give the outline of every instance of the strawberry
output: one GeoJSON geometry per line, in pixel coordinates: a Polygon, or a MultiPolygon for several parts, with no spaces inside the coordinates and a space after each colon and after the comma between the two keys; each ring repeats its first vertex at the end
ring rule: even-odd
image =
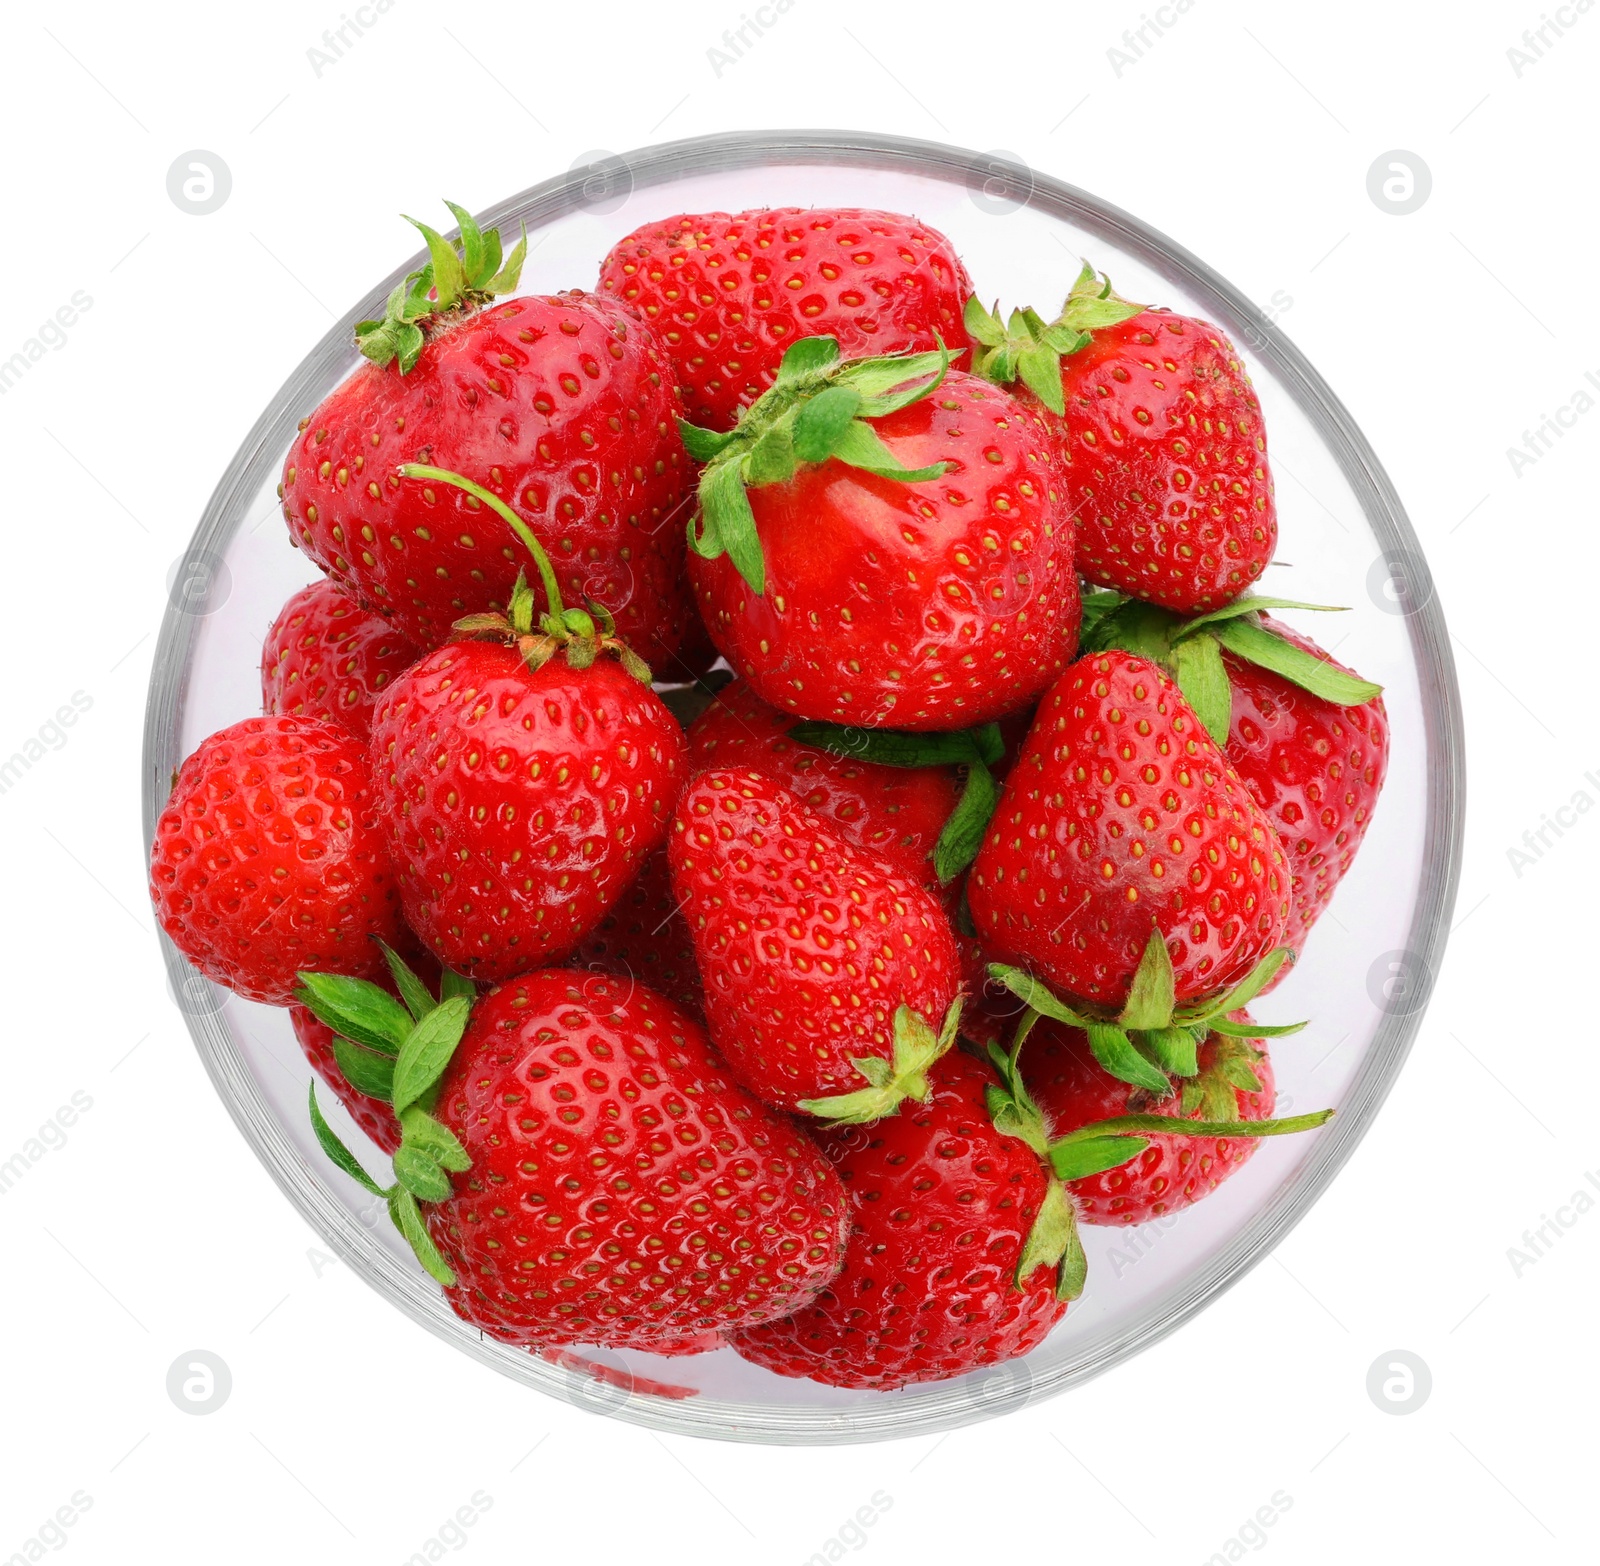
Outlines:
{"type": "Polygon", "coordinates": [[[809,337],[785,353],[775,384],[728,435],[683,426],[689,452],[703,463],[699,516],[691,532],[690,576],[705,626],[730,666],[772,705],[812,720],[917,731],[971,729],[1028,704],[1061,672],[1072,650],[1068,626],[1077,612],[1071,524],[1053,435],[1042,411],[975,377],[948,370],[946,353],[841,362],[833,339],[809,337]]]}
{"type": "Polygon", "coordinates": [[[561,586],[576,603],[592,598],[608,603],[625,635],[647,659],[666,659],[679,644],[689,610],[682,584],[682,523],[674,515],[685,501],[688,472],[675,426],[679,400],[652,330],[614,301],[580,293],[492,301],[517,286],[526,238],[502,267],[498,234],[483,234],[464,210],[451,206],[461,226],[461,255],[424,223],[431,261],[394,290],[383,321],[357,327],[359,347],[368,359],[306,419],[283,467],[282,504],[294,541],[343,588],[427,649],[442,644],[461,615],[504,609],[521,564],[527,528],[535,528],[559,565],[561,586]],[[517,511],[513,522],[485,509],[480,495],[439,487],[428,480],[428,466],[467,474],[517,511]]]}
{"type": "MultiPolygon", "coordinates": [[[[684,769],[684,736],[671,713],[649,688],[649,671],[617,636],[608,615],[599,630],[585,611],[565,608],[549,560],[529,537],[549,608],[533,632],[533,597],[524,581],[514,587],[510,616],[467,616],[460,627],[492,640],[452,642],[421,660],[380,699],[371,728],[375,777],[409,925],[443,963],[475,978],[498,980],[569,957],[665,838],[684,769]]],[[[505,509],[500,499],[479,490],[492,509],[505,509]]],[[[471,483],[440,472],[438,482],[471,483]]]]}
{"type": "MultiPolygon", "coordinates": [[[[1123,1011],[1101,1021],[1138,1032],[1170,1030],[1176,1007],[1251,988],[1228,1009],[1246,1004],[1288,957],[1279,944],[1289,916],[1289,871],[1278,836],[1170,680],[1155,664],[1116,650],[1080,660],[1045,697],[969,876],[968,899],[980,940],[1003,963],[1024,963],[1049,984],[1094,1007],[1123,1011]]],[[[1108,1035],[1105,1048],[1126,1054],[1108,1035]]]]}
{"type": "Polygon", "coordinates": [[[288,599],[267,634],[261,661],[263,711],[325,720],[342,725],[362,739],[368,736],[372,706],[385,687],[422,655],[422,650],[381,617],[363,610],[332,581],[322,580],[302,588],[288,599]]]}
{"type": "Polygon", "coordinates": [[[742,412],[772,385],[783,353],[802,336],[831,335],[853,356],[932,348],[940,337],[957,350],[967,345],[961,314],[971,283],[948,238],[911,217],[872,210],[782,208],[738,213],[683,214],[645,225],[618,243],[601,263],[598,291],[628,303],[656,328],[674,367],[691,419],[718,431],[731,430],[742,412]]]}
{"type": "Polygon", "coordinates": [[[292,1029],[306,1059],[320,1079],[336,1097],[362,1132],[386,1155],[392,1155],[400,1145],[401,1129],[385,1099],[366,1093],[355,1087],[338,1062],[341,1045],[347,1053],[353,1047],[339,1037],[306,1006],[294,1005],[289,1008],[292,1029]]]}
{"type": "Polygon", "coordinates": [[[1089,580],[1189,615],[1220,607],[1257,581],[1276,547],[1277,523],[1261,407],[1236,348],[1218,328],[1204,321],[1123,301],[1086,264],[1057,319],[1047,325],[1032,311],[1014,312],[1007,323],[972,299],[965,312],[968,331],[981,346],[974,369],[1003,385],[1018,379],[1052,413],[1060,434],[1077,525],[1078,570],[1089,580]]]}
{"type": "Polygon", "coordinates": [[[704,992],[695,961],[693,938],[677,903],[666,848],[660,848],[647,857],[637,877],[608,909],[574,951],[569,966],[642,983],[702,1022],[704,1015],[704,992]]]}
{"type": "Polygon", "coordinates": [[[182,765],[157,825],[151,852],[150,891],[161,924],[180,951],[206,976],[250,1000],[287,1005],[299,970],[306,967],[358,976],[381,975],[385,963],[378,942],[401,939],[396,890],[364,746],[345,728],[317,720],[269,715],[245,720],[208,737],[182,765]]]}
{"type": "Polygon", "coordinates": [[[848,1221],[838,1177],[807,1135],[732,1084],[697,1023],[643,986],[559,969],[525,974],[474,1003],[451,974],[437,1005],[419,983],[407,989],[407,1010],[378,988],[306,975],[304,997],[332,1027],[388,1058],[391,1102],[404,1130],[391,1187],[378,1186],[329,1130],[311,1093],[312,1126],[329,1157],[388,1205],[398,1227],[464,1319],[502,1341],[532,1346],[581,1343],[679,1353],[702,1334],[757,1324],[806,1305],[838,1269],[848,1221]]]}
{"type": "Polygon", "coordinates": [[[669,849],[674,886],[694,939],[712,1039],[744,1086],[769,1105],[834,1121],[863,1121],[894,1112],[903,1098],[925,1096],[928,1066],[954,1042],[960,978],[955,941],[942,908],[923,888],[837,834],[773,780],[757,772],[714,769],[695,777],[680,798],[669,849]]]}
{"type": "Polygon", "coordinates": [[[1284,941],[1296,955],[1351,863],[1368,826],[1388,768],[1388,724],[1380,687],[1360,678],[1315,644],[1265,613],[1271,608],[1326,609],[1330,607],[1245,595],[1220,611],[1187,622],[1154,607],[1108,594],[1097,596],[1087,643],[1097,649],[1121,647],[1164,664],[1213,738],[1226,735],[1224,756],[1280,834],[1292,874],[1291,917],[1284,941]]]}
{"type": "Polygon", "coordinates": [[[847,1191],[852,1225],[841,1271],[813,1302],[780,1321],[732,1332],[728,1340],[742,1357],[783,1375],[816,1379],[832,1386],[885,1389],[952,1377],[1025,1354],[1040,1344],[1082,1288],[1084,1267],[1070,1203],[1044,1161],[1044,1127],[1023,1093],[1010,1098],[988,1066],[954,1051],[931,1068],[928,1099],[876,1124],[823,1132],[820,1138],[847,1191]]]}

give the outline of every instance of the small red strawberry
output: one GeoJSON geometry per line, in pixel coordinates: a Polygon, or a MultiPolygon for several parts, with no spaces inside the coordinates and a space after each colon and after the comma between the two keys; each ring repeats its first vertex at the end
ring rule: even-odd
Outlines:
{"type": "Polygon", "coordinates": [[[263,711],[327,720],[344,726],[363,740],[368,734],[373,703],[388,684],[422,656],[422,650],[380,616],[365,611],[333,582],[325,579],[302,588],[288,599],[267,634],[261,660],[263,711]]]}
{"type": "MultiPolygon", "coordinates": [[[[616,635],[608,615],[599,631],[587,612],[565,608],[548,560],[529,536],[549,607],[534,635],[532,594],[522,581],[513,589],[510,619],[489,615],[464,618],[460,627],[494,640],[452,642],[423,659],[389,689],[373,714],[372,745],[375,778],[409,925],[443,964],[476,978],[497,981],[570,956],[665,838],[684,771],[684,736],[676,720],[649,687],[649,671],[616,635]]],[[[439,472],[439,482],[467,482],[439,472]]]]}
{"type": "Polygon", "coordinates": [[[778,1373],[844,1387],[888,1389],[955,1376],[1027,1353],[1041,1343],[1083,1286],[1084,1265],[1070,1202],[1046,1164],[1044,1127],[1023,1093],[1010,1096],[987,1065],[954,1051],[931,1068],[929,1098],[870,1126],[825,1131],[820,1138],[848,1193],[852,1225],[841,1271],[813,1302],[781,1320],[729,1334],[739,1355],[778,1373]]]}
{"type": "Polygon", "coordinates": [[[1095,582],[1189,615],[1218,607],[1242,593],[1261,575],[1276,547],[1277,523],[1260,403],[1236,348],[1219,329],[1204,321],[1121,301],[1086,264],[1057,320],[1046,325],[1033,311],[1015,312],[1007,323],[971,299],[965,316],[969,332],[982,346],[975,369],[1002,384],[1020,379],[1057,419],[1070,472],[1068,483],[1077,524],[1078,571],[1095,582]]]}
{"type": "Polygon", "coordinates": [[[242,721],[211,736],[183,763],[157,826],[151,852],[150,891],[160,922],[180,951],[206,976],[248,999],[281,1006],[290,1002],[299,969],[309,968],[359,976],[378,976],[385,971],[379,942],[401,940],[397,895],[365,748],[346,728],[316,720],[271,715],[242,721]]]}
{"type": "MultiPolygon", "coordinates": [[[[968,898],[979,937],[997,959],[1025,964],[1048,983],[1093,1006],[1115,1009],[1130,1002],[1136,974],[1153,945],[1169,953],[1166,1008],[1223,992],[1247,980],[1278,947],[1289,916],[1289,870],[1278,836],[1170,680],[1157,666],[1118,650],[1079,660],[1043,700],[969,877],[968,898]]],[[[1150,1028],[1143,1005],[1134,1028],[1150,1028]]]]}
{"type": "Polygon", "coordinates": [[[673,888],[667,852],[663,846],[647,857],[637,877],[609,908],[572,954],[568,966],[644,984],[698,1020],[704,1019],[704,991],[696,965],[693,939],[673,888]]]}
{"type": "Polygon", "coordinates": [[[321,1080],[335,1096],[364,1134],[386,1155],[392,1155],[400,1145],[401,1129],[386,1100],[356,1088],[339,1063],[340,1045],[347,1055],[355,1047],[340,1038],[305,1005],[293,1005],[289,1010],[292,1029],[306,1059],[321,1080]]]}
{"type": "Polygon", "coordinates": [[[679,645],[689,610],[682,584],[682,515],[689,475],[676,427],[680,401],[652,330],[614,301],[580,293],[493,301],[517,286],[526,238],[502,266],[498,233],[482,234],[467,212],[452,205],[461,233],[461,253],[422,223],[432,261],[395,290],[383,321],[361,323],[356,332],[366,363],[330,394],[307,420],[285,462],[281,498],[292,538],[357,600],[391,619],[422,647],[438,647],[461,615],[504,610],[525,554],[523,534],[533,527],[556,560],[561,587],[577,603],[596,598],[610,607],[626,638],[648,659],[665,659],[679,645]],[[472,491],[458,491],[400,471],[421,466],[465,473],[516,511],[509,523],[472,491]]]}
{"type": "Polygon", "coordinates": [[[380,1187],[337,1141],[311,1098],[312,1126],[329,1157],[389,1206],[397,1225],[462,1317],[497,1339],[530,1346],[582,1343],[680,1353],[699,1335],[761,1323],[806,1305],[838,1269],[847,1223],[843,1193],[829,1163],[803,1132],[732,1084],[697,1024],[644,986],[560,969],[525,974],[477,1001],[448,987],[439,1004],[401,1007],[378,987],[306,977],[306,997],[332,1026],[391,1058],[391,1100],[404,1132],[390,1188],[380,1187]]]}
{"type": "Polygon", "coordinates": [[[955,350],[967,345],[961,314],[972,285],[948,238],[911,217],[875,210],[782,208],[738,213],[684,214],[645,225],[618,243],[602,262],[598,289],[634,307],[656,329],[676,370],[690,419],[717,431],[731,430],[742,412],[773,384],[782,354],[801,337],[832,335],[851,357],[932,348],[940,337],[955,350]]]}
{"type": "Polygon", "coordinates": [[[688,568],[703,620],[726,661],[770,704],[808,719],[916,731],[972,729],[1028,704],[1061,672],[1072,651],[1071,625],[1078,613],[1072,527],[1053,434],[1042,411],[975,377],[947,370],[947,354],[841,362],[833,339],[809,337],[788,350],[775,383],[729,435],[683,427],[690,453],[705,463],[688,568]]]}
{"type": "Polygon", "coordinates": [[[768,776],[750,771],[712,770],[695,777],[679,801],[669,849],[674,885],[694,939],[712,1039],[743,1084],[766,1103],[836,1121],[863,1121],[894,1112],[903,1098],[927,1093],[927,1067],[954,1042],[960,977],[956,943],[942,908],[923,888],[840,836],[768,776]]]}

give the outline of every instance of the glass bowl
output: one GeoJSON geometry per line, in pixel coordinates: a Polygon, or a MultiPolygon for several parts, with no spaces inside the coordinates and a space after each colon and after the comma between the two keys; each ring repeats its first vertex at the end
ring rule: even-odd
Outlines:
{"type": "MultiPolygon", "coordinates": [[[[1375,1117],[1414,1039],[1445,942],[1459,872],[1464,780],[1460,703],[1445,623],[1415,537],[1390,482],[1340,402],[1267,315],[1180,246],[1109,204],[995,154],[852,132],[769,132],[698,137],[605,159],[529,189],[480,216],[511,235],[525,222],[531,243],[523,291],[593,286],[600,256],[641,221],[674,213],[783,205],[859,205],[911,212],[950,235],[986,300],[1054,309],[1085,255],[1114,278],[1120,293],[1212,319],[1243,349],[1266,414],[1280,513],[1280,562],[1259,584],[1263,592],[1355,608],[1310,630],[1345,662],[1384,684],[1393,733],[1391,772],[1365,846],[1289,980],[1255,1009],[1262,1022],[1312,1017],[1312,1027],[1274,1048],[1280,1114],[1333,1104],[1340,1113],[1319,1133],[1265,1141],[1239,1173],[1190,1212],[1130,1229],[1085,1228],[1090,1285],[1046,1342],[1025,1358],[963,1378],[889,1393],[843,1391],[770,1374],[726,1350],[687,1359],[583,1349],[545,1359],[489,1341],[454,1315],[373,1200],[321,1156],[306,1119],[307,1067],[283,1012],[234,999],[197,975],[163,942],[172,990],[223,1103],[285,1194],[346,1264],[421,1325],[504,1374],[579,1405],[663,1431],[734,1440],[825,1444],[928,1434],[991,1416],[1079,1384],[1177,1328],[1263,1258],[1326,1188],[1375,1117]]],[[[144,823],[147,843],[178,763],[210,732],[258,711],[260,639],[285,598],[315,573],[288,541],[273,489],[297,423],[357,364],[352,325],[380,314],[388,292],[421,256],[374,286],[300,363],[226,467],[176,577],[155,660],[144,737],[144,823]]],[[[327,1113],[353,1148],[370,1147],[326,1094],[327,1113]]]]}

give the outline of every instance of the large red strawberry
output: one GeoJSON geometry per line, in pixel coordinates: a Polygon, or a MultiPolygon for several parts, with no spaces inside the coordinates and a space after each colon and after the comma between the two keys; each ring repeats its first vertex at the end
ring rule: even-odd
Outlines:
{"type": "Polygon", "coordinates": [[[1043,411],[976,377],[949,370],[944,354],[841,362],[831,338],[809,338],[789,349],[775,383],[729,435],[684,427],[689,450],[702,462],[699,518],[691,537],[690,576],[705,625],[730,666],[768,703],[808,719],[914,731],[970,729],[1029,704],[1066,665],[1078,590],[1072,566],[1073,531],[1054,436],[1043,411]]]}
{"type": "Polygon", "coordinates": [[[548,561],[533,543],[549,609],[533,632],[533,595],[521,581],[513,590],[510,618],[485,615],[462,620],[462,627],[492,640],[451,642],[423,659],[389,689],[375,711],[371,738],[376,782],[409,925],[444,964],[474,977],[494,981],[570,956],[664,840],[684,771],[684,736],[675,718],[649,688],[649,672],[606,623],[599,630],[585,611],[565,608],[548,561]]]}
{"type": "Polygon", "coordinates": [[[1088,579],[1188,615],[1216,608],[1244,591],[1261,575],[1276,547],[1277,523],[1261,407],[1238,352],[1223,332],[1205,321],[1123,302],[1086,265],[1057,320],[1047,324],[1031,311],[1015,312],[1007,322],[970,300],[966,318],[969,333],[981,344],[977,368],[1001,384],[1020,379],[1057,419],[1061,431],[1078,534],[1078,569],[1088,579]]]}
{"type": "Polygon", "coordinates": [[[364,610],[332,581],[324,579],[300,589],[287,600],[267,634],[261,660],[263,711],[335,721],[363,739],[369,732],[372,706],[386,686],[421,656],[423,651],[384,618],[364,610]]]}
{"type": "Polygon", "coordinates": [[[271,716],[247,719],[210,736],[183,764],[157,826],[151,850],[150,889],[160,922],[180,951],[205,975],[248,999],[279,1005],[289,1003],[301,968],[372,977],[385,972],[379,939],[394,944],[401,939],[396,889],[364,745],[345,728],[318,720],[271,716]]]}
{"type": "Polygon", "coordinates": [[[569,966],[644,984],[699,1020],[704,1020],[704,993],[695,958],[693,938],[674,892],[667,852],[664,847],[649,855],[634,881],[621,893],[571,955],[569,966]]]}
{"type": "Polygon", "coordinates": [[[646,224],[618,243],[602,262],[598,288],[636,308],[656,329],[675,368],[691,420],[718,431],[732,429],[741,412],[772,385],[783,353],[802,336],[832,335],[851,356],[933,348],[938,337],[955,350],[967,346],[961,312],[972,285],[948,238],[911,217],[876,210],[783,208],[727,213],[685,214],[646,224]]]}
{"type": "Polygon", "coordinates": [[[839,1267],[847,1223],[843,1193],[827,1160],[801,1130],[731,1083],[696,1022],[641,985],[561,969],[527,973],[478,1001],[451,995],[414,1021],[375,986],[339,987],[308,978],[307,994],[333,1026],[390,1040],[393,1104],[404,1131],[390,1188],[379,1187],[336,1140],[311,1100],[313,1126],[329,1157],[389,1205],[395,1221],[459,1314],[491,1336],[527,1346],[578,1343],[676,1352],[701,1334],[768,1321],[807,1304],[839,1267]]]}
{"type": "Polygon", "coordinates": [[[846,1387],[887,1389],[951,1377],[1027,1353],[1040,1344],[1083,1286],[1083,1261],[1069,1201],[1044,1162],[1045,1138],[1036,1110],[1004,1095],[995,1074],[981,1062],[954,1051],[931,1068],[929,1098],[873,1125],[822,1132],[821,1140],[848,1193],[852,1225],[841,1272],[814,1301],[780,1321],[735,1332],[729,1341],[741,1356],[778,1373],[846,1387]]]}
{"type": "Polygon", "coordinates": [[[904,1098],[926,1095],[928,1067],[954,1042],[960,975],[956,944],[943,909],[923,887],[843,838],[764,773],[715,769],[695,777],[679,801],[669,848],[673,882],[695,942],[712,1039],[745,1086],[769,1104],[835,1121],[865,1121],[894,1112],[904,1098]]]}
{"type": "Polygon", "coordinates": [[[1093,1006],[1114,1011],[1130,1002],[1136,974],[1153,943],[1170,955],[1166,1011],[1244,982],[1278,947],[1289,917],[1290,875],[1278,835],[1168,677],[1155,665],[1117,650],[1080,660],[1043,700],[969,877],[968,899],[980,939],[1002,961],[1022,963],[1050,984],[1093,1006]]]}
{"type": "Polygon", "coordinates": [[[676,427],[680,401],[652,330],[615,301],[581,293],[493,300],[517,286],[525,240],[502,268],[498,235],[480,233],[467,212],[452,206],[461,228],[462,255],[424,224],[432,261],[394,291],[384,321],[363,323],[357,340],[368,359],[307,418],[285,462],[281,495],[292,538],[342,586],[427,648],[441,644],[460,615],[504,609],[520,567],[529,563],[522,533],[531,527],[556,562],[562,590],[577,604],[588,598],[607,603],[623,633],[646,660],[665,659],[679,645],[689,608],[682,584],[684,502],[689,475],[676,427]],[[515,509],[512,526],[476,494],[401,472],[417,465],[463,473],[515,509]]]}

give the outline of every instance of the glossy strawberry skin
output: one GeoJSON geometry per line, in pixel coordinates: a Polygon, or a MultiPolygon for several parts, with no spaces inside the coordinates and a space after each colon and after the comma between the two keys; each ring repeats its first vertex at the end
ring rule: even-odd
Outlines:
{"type": "Polygon", "coordinates": [[[794,1111],[805,1101],[842,1095],[868,1086],[853,1059],[870,1055],[893,1060],[895,1011],[905,1004],[938,1029],[961,984],[956,944],[943,909],[923,888],[835,833],[780,786],[759,772],[714,769],[695,777],[680,798],[669,845],[673,884],[694,939],[712,1039],[740,1081],[764,1103],[794,1111]]]}
{"type": "Polygon", "coordinates": [[[1087,579],[1185,614],[1205,612],[1235,598],[1258,579],[1276,549],[1277,523],[1261,408],[1236,349],[1221,331],[1206,322],[1161,311],[1146,311],[1120,324],[1094,331],[1092,344],[1061,361],[1066,410],[1063,426],[1077,529],[1078,570],[1087,579]]]}
{"type": "Polygon", "coordinates": [[[364,1134],[386,1155],[392,1155],[400,1144],[400,1127],[389,1103],[361,1092],[350,1084],[339,1067],[335,1053],[333,1031],[304,1006],[294,1005],[289,1008],[291,1026],[302,1052],[322,1083],[338,1100],[364,1134]]]}
{"type": "Polygon", "coordinates": [[[307,420],[284,465],[282,499],[292,538],[339,586],[395,623],[424,649],[442,645],[464,614],[504,609],[519,568],[533,569],[527,550],[501,518],[455,486],[397,476],[402,463],[426,464],[460,474],[487,488],[520,515],[550,555],[568,603],[597,599],[615,615],[619,631],[647,662],[667,659],[681,640],[688,610],[682,583],[688,466],[677,431],[679,399],[653,333],[615,302],[576,293],[505,300],[435,331],[412,370],[363,363],[307,420]]]}
{"type": "Polygon", "coordinates": [[[578,672],[559,653],[532,673],[513,649],[486,642],[457,642],[431,653],[391,687],[375,711],[372,738],[373,772],[408,922],[439,960],[477,979],[504,980],[531,967],[565,960],[623,892],[650,853],[664,841],[684,772],[683,732],[657,697],[607,656],[578,672]]]}
{"type": "Polygon", "coordinates": [[[429,1232],[459,1277],[449,1296],[458,1314],[499,1339],[524,1344],[587,1343],[667,1349],[697,1334],[769,1320],[807,1303],[838,1269],[847,1222],[843,1192],[827,1159],[797,1126],[760,1105],[731,1081],[696,1022],[644,987],[558,969],[527,974],[481,999],[441,1084],[434,1113],[463,1141],[473,1168],[452,1176],[453,1197],[427,1209],[429,1232]]]}
{"type": "Polygon", "coordinates": [[[710,561],[691,552],[688,569],[705,625],[730,666],[773,706],[809,719],[914,730],[950,730],[981,724],[1027,705],[1062,671],[1071,653],[1066,627],[1078,614],[1072,526],[1054,437],[1040,411],[981,379],[951,371],[932,395],[875,421],[874,430],[907,468],[952,462],[940,479],[904,484],[832,460],[801,468],[790,481],[753,488],[748,493],[766,561],[766,592],[752,592],[726,555],[710,561]]]}
{"type": "Polygon", "coordinates": [[[698,1021],[704,1021],[704,991],[696,965],[693,940],[673,888],[667,852],[663,846],[647,857],[639,873],[580,943],[567,963],[570,967],[641,983],[669,1000],[698,1021]]]}
{"type": "MultiPolygon", "coordinates": [[[[1293,899],[1286,941],[1298,952],[1360,848],[1387,773],[1390,726],[1381,696],[1361,706],[1339,707],[1270,671],[1224,654],[1232,692],[1232,716],[1226,755],[1248,790],[1276,828],[1287,854],[1293,878],[1293,899]]],[[[1289,642],[1342,669],[1340,664],[1310,640],[1263,615],[1263,624],[1289,642]]]]}
{"type": "MultiPolygon", "coordinates": [[[[1259,1140],[1156,1135],[1132,1161],[1117,1168],[1069,1182],[1081,1222],[1093,1225],[1132,1225],[1175,1214],[1209,1194],[1254,1154],[1259,1140]]],[[[1096,1062],[1083,1031],[1042,1020],[1030,1034],[1021,1055],[1025,1080],[1056,1136],[1063,1136],[1085,1125],[1132,1113],[1170,1115],[1176,1120],[1207,1118],[1199,1104],[1185,1116],[1179,1091],[1160,1099],[1113,1077],[1096,1062]]],[[[1272,1117],[1276,1101],[1275,1081],[1264,1041],[1226,1040],[1212,1034],[1198,1053],[1201,1075],[1214,1070],[1220,1049],[1246,1049],[1258,1054],[1251,1067],[1262,1091],[1235,1090],[1227,1118],[1254,1122],[1272,1117]]]]}
{"type": "Polygon", "coordinates": [[[324,578],[301,589],[288,599],[266,635],[261,662],[263,712],[319,719],[339,724],[363,740],[369,735],[372,709],[382,690],[422,656],[422,649],[382,617],[364,610],[333,581],[324,578]]]}
{"type": "Polygon", "coordinates": [[[935,348],[938,334],[953,351],[968,346],[962,310],[972,284],[947,238],[910,217],[875,210],[779,208],[738,213],[686,214],[647,224],[617,244],[601,264],[599,292],[627,303],[656,328],[675,368],[690,421],[717,430],[732,429],[740,411],[772,385],[782,354],[800,337],[833,336],[847,358],[935,348]]]}
{"type": "Polygon", "coordinates": [[[179,949],[206,976],[246,998],[274,1005],[288,1005],[302,969],[376,979],[387,971],[377,938],[396,945],[401,939],[398,899],[365,749],[347,730],[325,722],[281,716],[246,719],[211,736],[184,762],[157,827],[151,852],[150,891],[160,922],[179,949]]]}
{"type": "Polygon", "coordinates": [[[777,782],[846,841],[877,856],[901,874],[943,898],[931,863],[934,847],[959,798],[960,788],[953,768],[901,769],[841,756],[793,741],[787,734],[797,720],[764,702],[745,681],[736,681],[724,688],[688,730],[690,773],[716,768],[757,771],[777,782]]]}
{"type": "Polygon", "coordinates": [[[1040,1266],[1018,1287],[1013,1277],[1050,1179],[1041,1160],[1025,1143],[995,1130],[984,1102],[987,1067],[956,1051],[932,1067],[933,1091],[925,1104],[906,1103],[897,1116],[866,1126],[823,1132],[819,1139],[838,1171],[849,1199],[852,1225],[841,1272],[813,1303],[777,1322],[729,1334],[738,1354],[777,1373],[844,1387],[887,1389],[954,1376],[1025,1354],[1040,1344],[1067,1308],[1055,1295],[1055,1270],[1040,1266]]]}
{"type": "Polygon", "coordinates": [[[1278,835],[1165,674],[1146,661],[1116,650],[1082,659],[1046,694],[969,876],[968,901],[980,938],[998,961],[1020,964],[1062,991],[1113,1010],[1122,1005],[1152,928],[1159,925],[1171,955],[1179,1003],[1215,993],[1240,980],[1281,940],[1289,917],[1290,873],[1278,835]]]}

